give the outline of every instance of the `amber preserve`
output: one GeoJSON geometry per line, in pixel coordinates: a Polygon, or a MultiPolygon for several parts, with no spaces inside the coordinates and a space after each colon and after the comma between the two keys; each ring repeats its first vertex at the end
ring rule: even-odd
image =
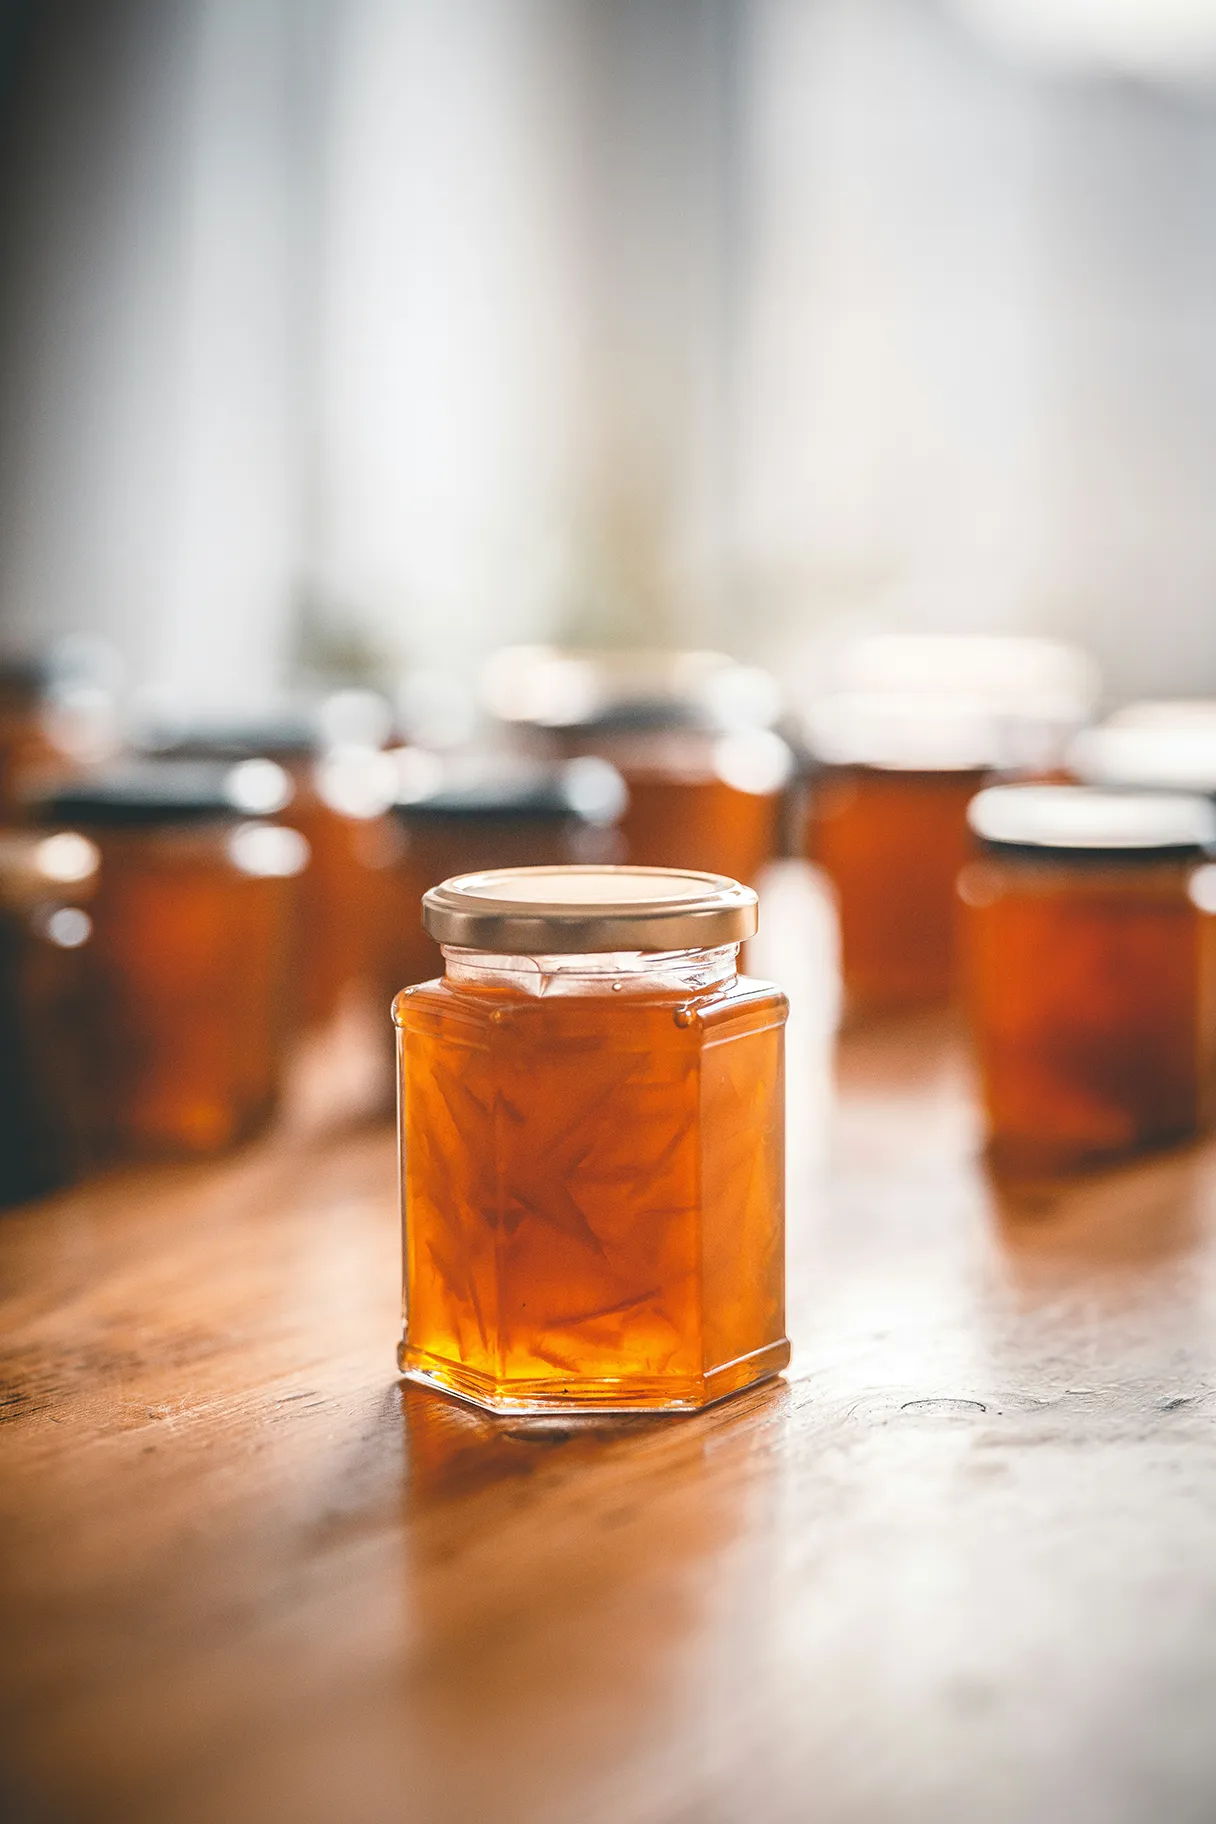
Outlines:
{"type": "Polygon", "coordinates": [[[784,1319],[784,994],[736,974],[737,947],[756,927],[756,894],[724,877],[670,869],[550,867],[497,870],[450,880],[425,895],[424,922],[443,947],[443,979],[404,989],[395,1000],[401,1112],[405,1322],[399,1360],[405,1374],[499,1411],[694,1409],[778,1372],[790,1358],[784,1319]]]}
{"type": "Polygon", "coordinates": [[[960,876],[969,966],[969,999],[994,1162],[1017,1170],[1050,1171],[1079,1167],[1189,1137],[1210,1118],[1216,1061],[1216,871],[1207,859],[1216,844],[1216,813],[1204,799],[1148,792],[1131,794],[1047,785],[992,787],[975,798],[969,816],[983,855],[960,876]]]}
{"type": "Polygon", "coordinates": [[[221,1152],[266,1126],[277,1105],[285,1058],[285,998],[297,876],[308,862],[307,844],[297,832],[247,814],[252,805],[278,807],[288,782],[274,762],[255,760],[237,766],[169,759],[126,766],[63,785],[41,803],[42,817],[87,831],[100,856],[98,887],[90,902],[91,934],[80,955],[86,983],[78,1023],[87,1124],[98,1151],[136,1156],[205,1155],[221,1152]]]}

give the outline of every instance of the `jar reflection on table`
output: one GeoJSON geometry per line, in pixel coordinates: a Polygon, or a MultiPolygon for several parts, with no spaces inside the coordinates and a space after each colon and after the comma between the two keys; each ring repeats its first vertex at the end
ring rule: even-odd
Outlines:
{"type": "Polygon", "coordinates": [[[969,818],[984,851],[959,877],[968,952],[969,1008],[982,1079],[993,1158],[1016,1169],[1051,1171],[1097,1162],[1193,1135],[1210,1116],[1216,1061],[1216,871],[1206,858],[1216,839],[1216,812],[1201,798],[1151,793],[1123,794],[1060,785],[991,788],[975,799],[969,818]]]}
{"type": "Polygon", "coordinates": [[[970,850],[966,807],[977,791],[997,772],[1042,772],[1059,764],[1065,740],[1089,712],[1097,685],[1091,663],[1076,650],[1050,641],[971,637],[887,636],[858,641],[840,657],[836,670],[802,713],[806,761],[802,794],[802,850],[830,879],[837,906],[846,1006],[851,1013],[874,1014],[946,1000],[958,981],[955,879],[970,850]]]}
{"type": "Polygon", "coordinates": [[[398,995],[406,1318],[399,1365],[409,1375],[498,1410],[676,1410],[697,1407],[779,1371],[790,1358],[784,1331],[783,994],[736,975],[737,944],[755,928],[755,895],[714,876],[588,868],[491,871],[448,883],[427,894],[427,922],[436,939],[473,933],[486,948],[444,943],[445,976],[398,995]]]}
{"type": "Polygon", "coordinates": [[[408,750],[400,757],[404,796],[394,805],[395,849],[384,872],[383,921],[379,970],[380,998],[386,1009],[399,988],[443,974],[441,949],[422,926],[422,899],[427,890],[451,876],[488,868],[619,861],[621,852],[616,826],[627,799],[622,781],[611,766],[592,758],[555,766],[523,761],[514,756],[473,756],[444,760],[408,750]]]}
{"type": "Polygon", "coordinates": [[[88,995],[81,1014],[88,1033],[89,1121],[99,1149],[126,1154],[207,1154],[225,1149],[262,1128],[277,1106],[288,1027],[286,1008],[297,877],[307,863],[307,845],[297,831],[241,815],[250,798],[269,789],[271,763],[263,760],[231,768],[203,763],[168,761],[133,766],[61,791],[42,804],[43,816],[69,819],[96,843],[101,853],[101,880],[92,906],[93,934],[88,954],[88,995]]]}
{"type": "Polygon", "coordinates": [[[97,847],[81,834],[66,830],[42,833],[0,830],[0,1204],[6,1205],[40,1194],[72,1180],[87,1159],[85,1048],[80,1027],[88,990],[87,950],[93,930],[89,908],[95,892],[100,858],[97,847]]]}
{"type": "Polygon", "coordinates": [[[793,770],[790,748],[769,727],[780,705],[775,681],[766,673],[713,652],[564,652],[550,648],[511,648],[499,654],[488,671],[487,705],[504,720],[530,730],[553,753],[597,756],[615,765],[629,788],[629,802],[621,823],[625,857],[632,865],[685,867],[716,872],[754,885],[765,864],[781,852],[783,793],[793,770]]]}

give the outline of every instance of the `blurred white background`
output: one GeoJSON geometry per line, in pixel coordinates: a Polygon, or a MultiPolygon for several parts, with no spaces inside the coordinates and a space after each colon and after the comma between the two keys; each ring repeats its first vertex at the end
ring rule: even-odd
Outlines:
{"type": "Polygon", "coordinates": [[[199,707],[265,704],[304,664],[385,678],[426,663],[468,672],[494,644],[522,638],[640,639],[718,645],[796,673],[815,637],[839,625],[1045,630],[1084,640],[1103,662],[1110,697],[1216,689],[1216,10],[1212,0],[121,0],[4,0],[0,324],[0,637],[11,648],[77,629],[106,633],[125,654],[130,681],[199,707]]]}

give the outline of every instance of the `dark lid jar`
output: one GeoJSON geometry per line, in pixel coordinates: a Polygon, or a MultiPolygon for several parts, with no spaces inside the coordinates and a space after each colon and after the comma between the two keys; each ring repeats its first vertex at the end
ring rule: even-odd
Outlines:
{"type": "Polygon", "coordinates": [[[784,792],[794,770],[792,753],[781,737],[767,728],[744,728],[718,732],[688,727],[598,734],[587,730],[581,742],[582,749],[608,760],[620,771],[628,789],[628,803],[620,824],[627,858],[632,865],[693,868],[718,873],[756,885],[765,866],[781,852],[784,792]]]}
{"type": "Polygon", "coordinates": [[[307,863],[307,845],[299,833],[265,818],[290,796],[290,783],[280,767],[262,758],[234,766],[185,761],[144,762],[66,787],[41,801],[43,818],[68,817],[96,843],[101,855],[100,884],[93,904],[87,999],[81,1014],[89,1032],[91,1123],[100,1145],[131,1153],[216,1152],[255,1131],[273,1112],[280,1085],[286,1032],[284,1014],[296,878],[307,863]]]}
{"type": "Polygon", "coordinates": [[[93,932],[92,907],[101,859],[96,845],[76,831],[51,832],[0,831],[0,1204],[8,1205],[68,1183],[88,1157],[86,1051],[79,1014],[87,992],[87,954],[93,932]]]}
{"type": "Polygon", "coordinates": [[[485,708],[504,722],[553,731],[631,732],[682,727],[717,730],[741,727],[767,727],[776,720],[781,696],[773,678],[759,667],[743,665],[719,651],[630,648],[579,650],[544,646],[502,648],[487,664],[481,685],[485,708]]]}
{"type": "Polygon", "coordinates": [[[291,799],[283,808],[283,821],[306,837],[312,859],[300,883],[296,931],[297,963],[293,973],[293,1017],[305,1027],[321,1028],[334,1019],[355,986],[374,975],[380,900],[379,870],[388,851],[384,818],[395,789],[394,761],[380,749],[389,727],[389,707],[376,693],[344,690],[323,701],[314,714],[300,710],[262,719],[234,719],[166,727],[147,736],[166,753],[210,762],[275,761],[291,779],[291,799]]]}
{"type": "Polygon", "coordinates": [[[1216,934],[1216,874],[1208,858],[1216,839],[1216,811],[1202,799],[1174,794],[1109,792],[1069,786],[1012,786],[987,789],[974,800],[968,816],[982,853],[960,875],[959,889],[966,925],[969,1006],[982,1077],[993,1156],[1015,1167],[1051,1169],[1080,1165],[1189,1136],[1208,1118],[1216,1056],[1212,989],[1216,934]]]}
{"type": "Polygon", "coordinates": [[[510,756],[479,756],[445,761],[426,755],[427,766],[403,770],[404,794],[392,806],[397,839],[391,865],[385,869],[380,978],[386,1001],[403,986],[443,972],[439,949],[422,924],[422,900],[427,890],[448,877],[494,867],[614,862],[621,856],[616,827],[627,799],[621,776],[607,763],[591,756],[556,765],[536,764],[510,756]]]}
{"type": "Polygon", "coordinates": [[[168,759],[234,763],[253,758],[269,758],[288,768],[309,760],[318,749],[318,736],[314,719],[303,712],[287,711],[278,714],[259,717],[229,717],[200,720],[171,720],[150,724],[142,730],[139,744],[142,752],[161,760],[168,759]]]}
{"type": "Polygon", "coordinates": [[[488,703],[502,718],[545,732],[556,750],[568,755],[595,755],[615,765],[629,788],[629,802],[621,821],[625,855],[632,865],[690,867],[753,882],[781,847],[783,792],[793,772],[793,753],[771,727],[781,705],[777,684],[767,672],[710,651],[562,651],[550,648],[517,648],[498,654],[489,671],[488,703]]]}
{"type": "Polygon", "coordinates": [[[425,895],[426,929],[443,947],[443,979],[404,989],[395,1002],[402,1132],[405,1326],[399,1361],[406,1374],[499,1411],[687,1410],[775,1374],[790,1358],[784,1331],[783,994],[737,974],[738,945],[756,929],[756,895],[734,881],[688,871],[581,866],[489,870],[440,883],[425,895]]]}

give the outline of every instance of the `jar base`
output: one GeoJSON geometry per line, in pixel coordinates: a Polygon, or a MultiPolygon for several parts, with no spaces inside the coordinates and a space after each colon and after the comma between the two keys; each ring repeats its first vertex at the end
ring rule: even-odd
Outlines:
{"type": "Polygon", "coordinates": [[[772,1377],[789,1364],[791,1351],[788,1339],[784,1338],[700,1376],[677,1379],[635,1376],[620,1380],[594,1379],[498,1381],[489,1376],[402,1343],[398,1349],[398,1363],[406,1379],[438,1390],[489,1413],[504,1415],[567,1413],[685,1413],[699,1410],[772,1377]]]}

